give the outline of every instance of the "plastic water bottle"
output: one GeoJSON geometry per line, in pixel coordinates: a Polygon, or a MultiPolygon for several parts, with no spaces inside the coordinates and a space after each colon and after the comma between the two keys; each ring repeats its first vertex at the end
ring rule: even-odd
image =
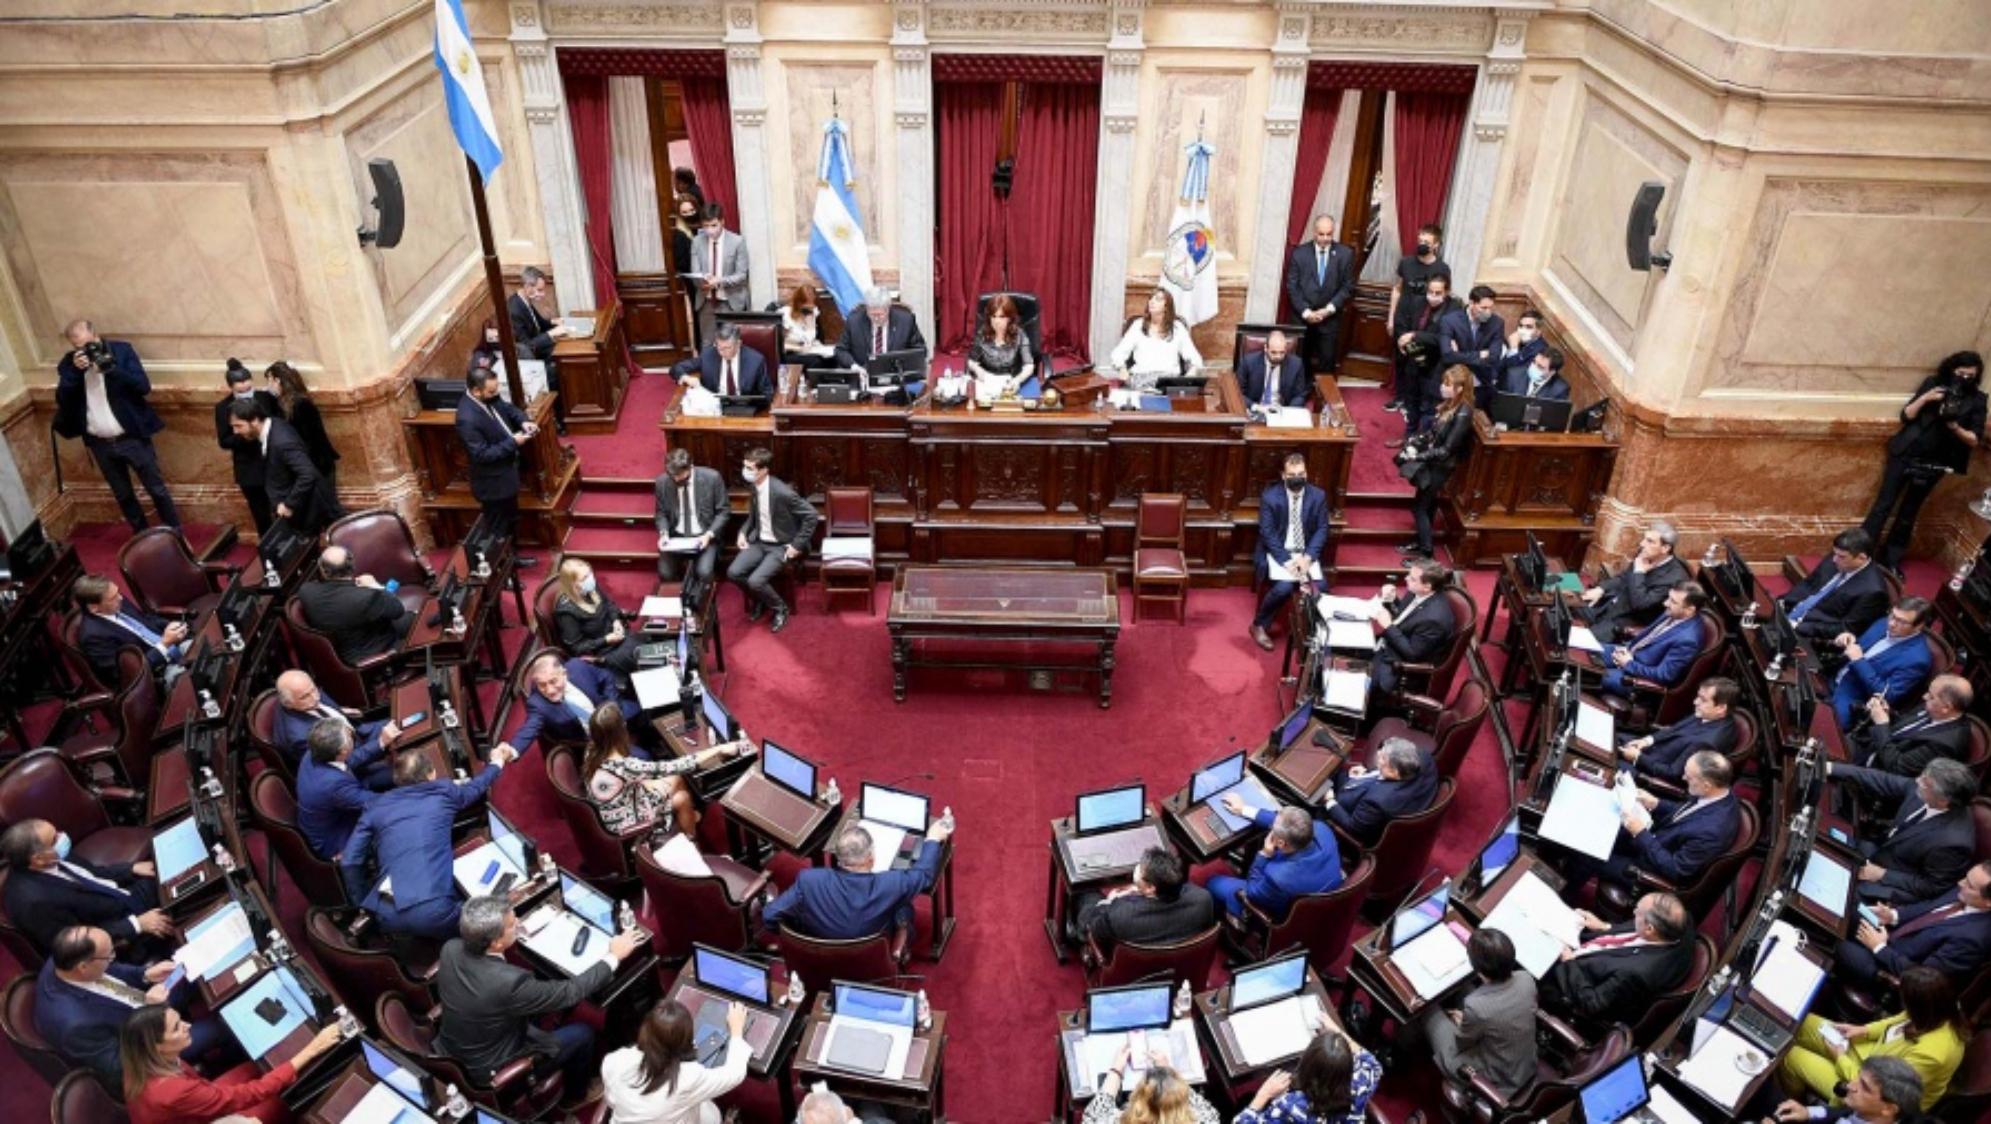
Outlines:
{"type": "Polygon", "coordinates": [[[211,767],[202,766],[202,774],[201,791],[203,795],[211,799],[219,799],[223,794],[223,789],[211,767]]]}
{"type": "Polygon", "coordinates": [[[224,640],[229,651],[239,653],[245,649],[246,643],[234,624],[227,622],[224,626],[224,640]]]}
{"type": "Polygon", "coordinates": [[[842,797],[841,791],[834,776],[828,782],[824,799],[826,804],[833,807],[841,803],[842,797]]]}
{"type": "Polygon", "coordinates": [[[786,992],[788,1004],[792,1007],[800,1008],[806,997],[806,988],[798,973],[789,968],[786,992]]]}
{"type": "Polygon", "coordinates": [[[221,716],[221,708],[210,691],[203,689],[199,693],[200,707],[203,717],[210,720],[217,719],[221,716]]]}
{"type": "Polygon", "coordinates": [[[1956,569],[1949,580],[1948,587],[1953,592],[1960,592],[1975,566],[1976,558],[1972,556],[1964,560],[1956,569]]]}
{"type": "Polygon", "coordinates": [[[557,865],[548,851],[540,850],[537,863],[539,875],[550,882],[557,877],[557,865]]]}
{"type": "Polygon", "coordinates": [[[922,987],[916,994],[916,1015],[918,1027],[921,1031],[929,1031],[932,1026],[932,1010],[926,990],[922,987]]]}
{"type": "Polygon", "coordinates": [[[1756,616],[1758,605],[1753,600],[1746,609],[1739,622],[1740,628],[1747,630],[1753,630],[1757,627],[1756,616]]]}
{"type": "Polygon", "coordinates": [[[440,709],[440,715],[442,724],[445,729],[456,729],[460,724],[460,720],[450,701],[445,700],[440,709]]]}
{"type": "Polygon", "coordinates": [[[457,1086],[452,1083],[446,1085],[444,1093],[443,1112],[452,1119],[461,1120],[470,1113],[470,1105],[457,1086]]]}
{"type": "Polygon", "coordinates": [[[617,916],[619,928],[623,932],[631,932],[637,928],[637,921],[632,907],[628,901],[621,901],[619,905],[617,916]]]}
{"type": "Polygon", "coordinates": [[[955,830],[956,822],[950,806],[944,807],[942,816],[939,822],[946,832],[951,833],[955,830]]]}
{"type": "Polygon", "coordinates": [[[1716,566],[1719,561],[1719,553],[1717,544],[1710,542],[1705,551],[1702,560],[1702,568],[1710,568],[1716,566]]]}
{"type": "Polygon", "coordinates": [[[266,564],[264,572],[264,585],[269,588],[279,588],[282,584],[282,577],[274,566],[266,564]]]}
{"type": "Polygon", "coordinates": [[[358,1036],[362,1031],[358,1021],[344,1005],[335,1008],[335,1012],[342,1037],[349,1038],[358,1036]]]}
{"type": "Polygon", "coordinates": [[[1185,978],[1178,989],[1174,999],[1172,1011],[1174,1018],[1181,1019],[1187,1017],[1193,1005],[1193,994],[1189,981],[1185,978]]]}
{"type": "Polygon", "coordinates": [[[218,842],[213,845],[211,853],[215,866],[225,874],[232,873],[236,868],[236,864],[232,855],[223,844],[218,842]]]}

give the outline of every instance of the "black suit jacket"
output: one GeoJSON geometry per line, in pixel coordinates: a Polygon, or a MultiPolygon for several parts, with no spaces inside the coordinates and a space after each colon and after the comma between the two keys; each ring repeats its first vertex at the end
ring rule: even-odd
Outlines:
{"type": "MultiPolygon", "coordinates": [[[[844,332],[836,350],[837,361],[845,367],[862,367],[871,357],[872,323],[864,308],[860,307],[847,317],[844,332]]],[[[919,350],[924,357],[929,351],[914,315],[909,309],[894,306],[889,311],[886,329],[887,351],[919,350]]]]}
{"type": "Polygon", "coordinates": [[[330,636],[342,660],[350,665],[394,648],[403,632],[397,625],[408,609],[395,595],[383,589],[371,589],[360,586],[352,579],[309,581],[300,586],[297,593],[307,623],[330,636]]]}
{"type": "Polygon", "coordinates": [[[1734,719],[1727,715],[1712,721],[1704,721],[1690,713],[1685,718],[1653,732],[1651,745],[1641,752],[1635,766],[1637,774],[1665,778],[1677,784],[1684,784],[1684,765],[1693,754],[1705,750],[1727,753],[1734,747],[1738,735],[1734,719]]]}
{"type": "Polygon", "coordinates": [[[117,892],[50,873],[30,870],[10,870],[4,887],[4,905],[8,918],[21,929],[36,948],[46,954],[56,936],[67,927],[81,924],[101,928],[122,944],[140,935],[130,919],[156,906],[156,890],[132,872],[128,864],[92,864],[73,857],[65,862],[117,883],[117,892]]]}
{"type": "Polygon", "coordinates": [[[1464,305],[1455,297],[1448,294],[1442,305],[1432,307],[1426,300],[1415,307],[1406,307],[1408,302],[1398,308],[1402,327],[1395,334],[1399,336],[1407,332],[1414,336],[1408,354],[1410,363],[1427,378],[1433,378],[1442,368],[1442,333],[1446,319],[1456,313],[1463,315],[1464,305]]]}
{"type": "Polygon", "coordinates": [[[1385,780],[1378,774],[1366,779],[1345,779],[1337,784],[1337,803],[1325,810],[1324,817],[1366,847],[1374,847],[1389,821],[1429,809],[1437,794],[1441,779],[1431,754],[1420,750],[1421,769],[1416,777],[1402,780],[1385,780]]]}
{"type": "MultiPolygon", "coordinates": [[[[741,345],[736,358],[737,393],[742,396],[771,397],[774,391],[764,358],[758,350],[741,345]]],[[[696,371],[703,386],[714,394],[723,393],[723,361],[713,346],[707,345],[698,355],[682,360],[673,366],[672,375],[679,378],[696,371]]]]}
{"type": "Polygon", "coordinates": [[[536,360],[545,361],[550,359],[556,342],[549,333],[557,323],[540,314],[521,294],[514,292],[507,300],[507,311],[512,323],[515,342],[518,348],[536,360]]]}
{"type": "Polygon", "coordinates": [[[1911,902],[1939,896],[1961,879],[1975,859],[1976,837],[1969,807],[1954,807],[1933,816],[1921,816],[1926,807],[1917,792],[1915,779],[1859,766],[1833,764],[1831,776],[1885,802],[1900,801],[1885,835],[1867,856],[1868,860],[1887,871],[1877,883],[1862,883],[1858,889],[1863,897],[1889,902],[1911,902]]]}
{"type": "MultiPolygon", "coordinates": [[[[1440,591],[1434,593],[1411,614],[1384,630],[1378,641],[1377,656],[1394,662],[1429,663],[1439,658],[1452,642],[1459,626],[1448,598],[1440,591]]],[[[1409,591],[1403,591],[1391,606],[1392,615],[1401,613],[1413,598],[1409,591]]]]}
{"type": "Polygon", "coordinates": [[[1641,629],[1656,619],[1662,610],[1672,586],[1690,577],[1686,567],[1677,557],[1670,556],[1641,575],[1629,563],[1621,571],[1596,584],[1606,594],[1595,606],[1583,606],[1579,614],[1602,642],[1609,643],[1619,640],[1620,631],[1641,629]]]}
{"type": "MultiPolygon", "coordinates": [[[[233,431],[231,405],[236,400],[232,394],[222,398],[214,407],[217,445],[231,454],[235,480],[240,488],[260,490],[264,487],[264,460],[259,443],[252,439],[238,437],[233,431]]],[[[254,391],[253,399],[267,417],[281,417],[281,409],[278,400],[266,391],[254,391]]]]}
{"type": "Polygon", "coordinates": [[[1329,247],[1324,281],[1320,277],[1316,247],[1310,238],[1290,250],[1285,279],[1286,294],[1295,318],[1302,312],[1322,308],[1331,303],[1336,314],[1322,322],[1322,326],[1333,321],[1344,309],[1351,295],[1355,279],[1352,248],[1337,241],[1329,247]]]}
{"type": "Polygon", "coordinates": [[[1193,883],[1185,883],[1178,898],[1172,903],[1134,893],[1110,902],[1098,900],[1084,908],[1079,921],[1081,928],[1103,951],[1118,943],[1158,944],[1183,940],[1207,929],[1217,922],[1219,913],[1214,899],[1206,889],[1193,883]]]}
{"type": "MultiPolygon", "coordinates": [[[[99,682],[112,691],[116,691],[121,682],[118,666],[118,652],[126,646],[143,650],[149,666],[156,671],[166,663],[166,655],[155,646],[143,646],[141,639],[121,625],[88,610],[79,612],[78,640],[80,648],[99,682]]],[[[135,602],[126,599],[120,612],[138,621],[155,634],[162,633],[168,623],[164,618],[141,609],[135,602]]]]}
{"type": "MultiPolygon", "coordinates": [[[[775,538],[780,544],[791,546],[803,555],[808,553],[820,517],[811,504],[778,479],[770,477],[767,484],[770,490],[769,509],[775,538]]],[[[761,543],[760,512],[756,490],[750,490],[740,533],[750,545],[761,543]]]]}
{"type": "MultiPolygon", "coordinates": [[[[560,1047],[552,1033],[535,1025],[536,1017],[555,1012],[566,1012],[610,982],[615,971],[602,959],[577,976],[559,981],[538,978],[536,974],[501,958],[471,953],[458,938],[444,944],[436,974],[436,990],[441,1009],[436,1046],[482,1078],[516,1058],[529,1054],[551,1059],[560,1047]]],[[[591,940],[604,942],[608,939],[596,931],[591,940]]]]}
{"type": "Polygon", "coordinates": [[[503,420],[493,416],[483,403],[466,394],[458,401],[455,422],[457,432],[467,451],[472,495],[481,502],[499,501],[517,496],[521,487],[519,472],[520,448],[513,436],[521,431],[527,419],[521,410],[502,399],[493,399],[489,404],[503,420]]]}
{"type": "Polygon", "coordinates": [[[1928,716],[1923,706],[1907,713],[1896,715],[1891,723],[1871,725],[1858,739],[1866,747],[1858,762],[1872,768],[1906,777],[1918,776],[1927,763],[1937,757],[1947,757],[1960,762],[1967,760],[1970,748],[1969,722],[1963,717],[1932,725],[1924,724],[1928,716]]]}
{"type": "MultiPolygon", "coordinates": [[[[724,543],[722,533],[731,514],[727,482],[717,470],[699,466],[693,468],[687,485],[691,490],[691,504],[696,522],[712,535],[714,543],[724,543]]],[[[659,536],[675,535],[678,521],[677,484],[667,472],[655,478],[655,524],[659,536]]]]}
{"type": "MultiPolygon", "coordinates": [[[[1849,577],[1811,609],[1796,627],[1801,636],[1812,639],[1830,639],[1846,631],[1858,636],[1889,611],[1889,592],[1879,565],[1870,564],[1849,577]]],[[[1829,554],[1817,564],[1806,578],[1779,599],[1787,611],[1820,589],[1839,573],[1829,554]]]]}
{"type": "MultiPolygon", "coordinates": [[[[1304,364],[1295,352],[1289,350],[1278,372],[1276,393],[1278,404],[1285,406],[1303,406],[1307,401],[1309,390],[1304,364]]],[[[1238,366],[1238,378],[1247,404],[1262,404],[1265,389],[1267,358],[1262,350],[1247,355],[1238,366]]]]}
{"type": "MultiPolygon", "coordinates": [[[[1593,952],[1556,963],[1542,981],[1542,1006],[1554,1013],[1571,1014],[1600,1023],[1636,1024],[1655,999],[1681,984],[1693,967],[1694,947],[1691,939],[1669,944],[1642,945],[1593,952]]],[[[1599,935],[1620,935],[1631,931],[1631,923],[1622,923],[1599,935]]]]}
{"type": "Polygon", "coordinates": [[[319,472],[302,440],[288,422],[272,417],[265,423],[269,428],[265,445],[265,489],[273,512],[280,503],[290,509],[289,521],[293,529],[306,536],[315,536],[329,523],[344,514],[329,480],[319,472]]]}

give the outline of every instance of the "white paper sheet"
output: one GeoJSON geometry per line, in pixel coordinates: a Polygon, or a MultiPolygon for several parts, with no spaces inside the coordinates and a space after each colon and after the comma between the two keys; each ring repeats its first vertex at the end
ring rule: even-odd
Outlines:
{"type": "Polygon", "coordinates": [[[1576,739],[1601,750],[1614,750],[1615,723],[1613,714],[1608,710],[1585,699],[1579,699],[1574,732],[1576,739]]]}
{"type": "Polygon", "coordinates": [[[341,1124],[433,1124],[432,1118],[411,1105],[390,1086],[380,1083],[372,1086],[367,1093],[341,1120],[341,1124]]]}
{"type": "Polygon", "coordinates": [[[629,676],[640,706],[646,710],[666,708],[678,704],[681,684],[677,669],[671,665],[667,664],[661,666],[638,671],[629,676]]]}
{"type": "Polygon", "coordinates": [[[1318,1008],[1311,996],[1301,995],[1232,1015],[1228,1020],[1247,1064],[1258,1066],[1298,1053],[1306,1047],[1313,1035],[1308,1019],[1309,1008],[1318,1008]]]}
{"type": "Polygon", "coordinates": [[[505,873],[511,873],[521,880],[527,875],[494,843],[487,842],[452,860],[453,874],[458,885],[466,894],[474,896],[487,893],[505,873]],[[484,875],[491,870],[495,862],[496,868],[486,882],[484,875]]]}
{"type": "Polygon", "coordinates": [[[574,334],[576,338],[586,339],[591,338],[594,331],[595,322],[593,318],[588,316],[565,316],[560,318],[560,324],[574,334]]]}
{"type": "Polygon", "coordinates": [[[1376,642],[1376,637],[1371,624],[1366,621],[1355,622],[1351,621],[1331,620],[1327,623],[1329,648],[1373,653],[1376,642]]]}
{"type": "MultiPolygon", "coordinates": [[[[702,548],[699,536],[669,536],[660,545],[660,550],[666,553],[697,554],[702,548]]],[[[675,598],[648,597],[645,601],[646,606],[650,601],[675,601],[675,598]]]]}
{"type": "Polygon", "coordinates": [[[1557,962],[1565,948],[1575,948],[1580,942],[1580,925],[1573,910],[1565,904],[1547,884],[1530,871],[1518,880],[1486,919],[1485,926],[1507,934],[1515,946],[1517,959],[1538,980],[1557,962]]]}
{"type": "Polygon", "coordinates": [[[1620,824],[1619,798],[1614,790],[1565,773],[1559,777],[1539,830],[1540,837],[1599,860],[1607,859],[1616,840],[1620,824]]]}
{"type": "MultiPolygon", "coordinates": [[[[1289,567],[1275,559],[1268,556],[1267,561],[1269,578],[1273,581],[1293,582],[1303,580],[1295,577],[1289,567]]],[[[1323,573],[1317,559],[1310,563],[1308,580],[1322,581],[1323,573]]]]}
{"type": "Polygon", "coordinates": [[[652,595],[644,598],[638,614],[642,618],[663,618],[674,619],[681,618],[683,614],[683,605],[681,597],[659,596],[652,595]]]}
{"type": "Polygon", "coordinates": [[[1569,635],[1568,647],[1589,652],[1602,654],[1603,646],[1588,627],[1580,624],[1572,624],[1569,635]]]}
{"type": "Polygon", "coordinates": [[[1794,942],[1786,940],[1778,943],[1751,976],[1751,988],[1754,996],[1795,1020],[1805,1012],[1826,971],[1806,957],[1794,942]]]}
{"type": "Polygon", "coordinates": [[[891,860],[898,854],[908,833],[905,829],[896,826],[860,819],[857,826],[863,827],[872,839],[874,860],[873,873],[881,873],[890,869],[891,860]]]}
{"type": "Polygon", "coordinates": [[[1662,1086],[1654,1085],[1649,1088],[1650,1099],[1646,1109],[1665,1124],[1699,1124],[1699,1118],[1679,1102],[1669,1090],[1662,1086]]]}
{"type": "Polygon", "coordinates": [[[867,536],[826,536],[821,546],[821,558],[825,560],[834,559],[856,559],[868,561],[873,558],[874,540],[867,536]]]}
{"type": "Polygon", "coordinates": [[[1264,410],[1267,427],[1273,428],[1311,428],[1315,422],[1311,411],[1303,407],[1271,407],[1264,410]]]}
{"type": "Polygon", "coordinates": [[[206,978],[216,970],[229,968],[236,961],[229,955],[248,941],[253,949],[253,936],[246,914],[238,905],[216,915],[213,923],[205,928],[197,938],[174,952],[173,958],[185,968],[189,977],[196,979],[206,978]]]}
{"type": "Polygon", "coordinates": [[[1358,598],[1341,595],[1323,594],[1316,600],[1317,610],[1323,620],[1350,619],[1367,623],[1380,603],[1376,598],[1358,598]]]}
{"type": "Polygon", "coordinates": [[[1471,972],[1465,945],[1448,925],[1441,922],[1409,942],[1407,946],[1393,951],[1391,957],[1421,997],[1427,1000],[1434,999],[1471,972]]]}
{"type": "Polygon", "coordinates": [[[572,976],[578,976],[600,961],[606,959],[610,943],[610,935],[594,929],[574,914],[565,910],[552,910],[542,928],[521,941],[530,949],[572,976]],[[589,941],[578,958],[570,952],[576,935],[582,927],[590,930],[589,941]]]}
{"type": "Polygon", "coordinates": [[[1738,1035],[1724,1027],[1719,1027],[1711,1033],[1706,1043],[1689,1057],[1679,1068],[1680,1078],[1725,1108],[1734,1109],[1751,1081],[1751,1075],[1740,1069],[1736,1062],[1741,1053],[1755,1049],[1738,1035]]]}
{"type": "Polygon", "coordinates": [[[1367,672],[1341,670],[1329,668],[1323,671],[1323,691],[1322,706],[1359,714],[1364,711],[1369,682],[1367,672]]]}

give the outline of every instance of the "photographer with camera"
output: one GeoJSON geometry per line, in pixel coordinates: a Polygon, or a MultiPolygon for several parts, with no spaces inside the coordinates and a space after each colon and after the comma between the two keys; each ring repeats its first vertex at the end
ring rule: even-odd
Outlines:
{"type": "Polygon", "coordinates": [[[1897,571],[1909,545],[1919,508],[1946,473],[1967,473],[1971,452],[1982,440],[1987,414],[1987,396],[1980,386],[1985,364],[1977,351],[1961,351],[1944,358],[1935,374],[1924,380],[1900,413],[1902,427],[1888,443],[1886,463],[1879,493],[1861,526],[1875,543],[1884,543],[1877,556],[1882,565],[1897,571]],[[1882,538],[1891,511],[1893,515],[1892,529],[1882,538]]]}
{"type": "Polygon", "coordinates": [[[129,476],[135,471],[165,525],[178,528],[181,522],[160,470],[151,437],[165,426],[146,400],[151,386],[134,348],[127,342],[99,338],[88,320],[77,319],[64,331],[71,348],[59,361],[54,430],[63,437],[81,438],[101,471],[125,519],[135,532],[147,529],[147,518],[134,492],[129,476]]]}

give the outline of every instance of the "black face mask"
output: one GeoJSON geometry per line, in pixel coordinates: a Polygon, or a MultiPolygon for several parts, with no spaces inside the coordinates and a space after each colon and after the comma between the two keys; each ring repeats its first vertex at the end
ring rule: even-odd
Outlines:
{"type": "Polygon", "coordinates": [[[1303,476],[1298,478],[1288,477],[1284,479],[1284,485],[1287,490],[1292,493],[1297,494],[1301,493],[1306,487],[1306,480],[1303,476]]]}
{"type": "Polygon", "coordinates": [[[1435,257],[1437,251],[1434,245],[1420,243],[1418,247],[1417,254],[1420,258],[1430,258],[1435,257]]]}

